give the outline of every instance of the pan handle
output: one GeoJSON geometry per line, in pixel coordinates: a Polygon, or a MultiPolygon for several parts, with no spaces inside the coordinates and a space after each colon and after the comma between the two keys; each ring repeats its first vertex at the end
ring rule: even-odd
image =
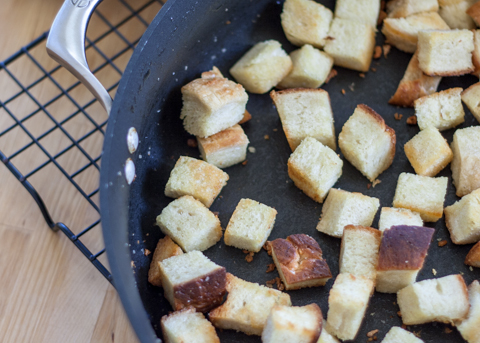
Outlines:
{"type": "Polygon", "coordinates": [[[111,113],[112,99],[105,88],[94,75],[90,70],[86,59],[85,48],[85,37],[88,23],[90,18],[96,7],[103,0],[65,0],[53,23],[48,36],[46,47],[48,54],[57,62],[68,70],[84,84],[97,99],[105,109],[107,113],[111,113]]]}

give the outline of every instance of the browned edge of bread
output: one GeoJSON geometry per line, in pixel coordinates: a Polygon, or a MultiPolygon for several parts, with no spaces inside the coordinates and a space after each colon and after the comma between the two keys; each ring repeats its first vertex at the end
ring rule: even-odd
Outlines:
{"type": "Polygon", "coordinates": [[[465,259],[465,264],[475,267],[480,268],[480,242],[477,242],[471,249],[468,253],[465,259]]]}

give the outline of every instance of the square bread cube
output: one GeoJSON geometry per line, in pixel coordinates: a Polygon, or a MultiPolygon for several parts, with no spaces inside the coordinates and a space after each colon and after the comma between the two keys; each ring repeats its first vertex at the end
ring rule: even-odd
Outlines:
{"type": "Polygon", "coordinates": [[[470,193],[474,190],[480,188],[480,174],[478,171],[480,168],[480,127],[478,126],[455,130],[451,146],[453,153],[453,159],[451,164],[453,184],[456,186],[456,195],[460,197],[470,193]]]}
{"type": "Polygon", "coordinates": [[[306,137],[290,156],[288,163],[288,175],[294,181],[295,185],[303,191],[307,195],[317,202],[322,203],[330,189],[340,177],[342,173],[343,162],[333,150],[325,146],[314,138],[306,137]]]}
{"type": "Polygon", "coordinates": [[[183,124],[186,131],[195,136],[206,137],[217,133],[239,122],[242,118],[245,111],[248,96],[244,89],[241,85],[222,77],[217,68],[215,71],[205,73],[198,79],[192,81],[181,88],[183,104],[180,117],[183,121],[183,124]]]}
{"type": "Polygon", "coordinates": [[[382,207],[379,220],[379,229],[382,233],[386,229],[388,229],[396,225],[422,226],[423,226],[423,221],[419,213],[411,211],[407,209],[400,208],[382,207]]]}
{"type": "Polygon", "coordinates": [[[303,234],[296,234],[288,236],[286,239],[280,238],[276,239],[270,243],[272,250],[272,256],[281,279],[285,286],[286,290],[291,290],[309,287],[324,286],[332,276],[326,260],[322,256],[322,250],[316,241],[310,236],[303,234]]]}
{"type": "Polygon", "coordinates": [[[172,240],[169,236],[165,236],[165,237],[159,240],[155,249],[150,266],[148,273],[148,280],[152,285],[160,287],[162,286],[161,282],[162,276],[160,269],[159,262],[160,262],[170,257],[179,255],[183,253],[182,249],[176,244],[172,240]]]}
{"type": "Polygon", "coordinates": [[[211,136],[205,138],[197,137],[198,145],[202,159],[211,164],[219,168],[226,168],[246,160],[246,152],[249,141],[241,126],[237,124],[211,136]]]}
{"type": "Polygon", "coordinates": [[[467,255],[464,263],[467,265],[475,267],[480,268],[480,242],[477,242],[471,249],[467,255]]]}
{"type": "Polygon", "coordinates": [[[385,337],[381,342],[382,343],[422,343],[425,342],[414,335],[414,334],[410,332],[399,327],[393,326],[388,332],[385,337]]]}
{"type": "Polygon", "coordinates": [[[157,216],[156,221],[162,232],[167,235],[186,252],[196,250],[203,251],[214,245],[221,239],[222,233],[222,229],[219,219],[199,201],[190,196],[184,196],[175,200],[162,210],[161,214],[157,216]]]}
{"type": "MultiPolygon", "coordinates": [[[[371,25],[348,19],[343,19],[336,17],[332,22],[324,51],[334,58],[334,64],[338,66],[363,72],[367,72],[369,69],[375,44],[375,30],[371,25]]],[[[356,16],[364,11],[360,11],[355,13],[356,16]]]]}
{"type": "Polygon", "coordinates": [[[266,241],[272,230],[275,222],[277,211],[273,208],[250,199],[241,199],[231,217],[225,232],[224,240],[226,245],[232,246],[254,252],[259,252],[266,241]]]}
{"type": "Polygon", "coordinates": [[[165,343],[183,343],[187,342],[204,343],[221,343],[213,325],[206,319],[202,313],[196,312],[194,308],[189,307],[162,317],[161,324],[163,335],[165,343]]]}
{"type": "Polygon", "coordinates": [[[393,206],[399,208],[405,208],[419,213],[423,221],[428,222],[436,222],[442,217],[443,211],[443,206],[447,189],[448,181],[448,177],[438,177],[436,178],[407,173],[400,173],[393,201],[393,206]]]}
{"type": "Polygon", "coordinates": [[[480,189],[477,189],[459,200],[452,205],[444,208],[446,225],[449,231],[453,243],[458,244],[468,244],[480,241],[480,189]]]}
{"type": "Polygon", "coordinates": [[[283,11],[281,14],[281,23],[285,34],[287,38],[293,45],[302,46],[306,44],[312,45],[318,48],[322,48],[325,44],[325,39],[329,30],[333,15],[332,11],[321,4],[311,0],[286,0],[283,6],[283,11]]]}
{"type": "Polygon", "coordinates": [[[457,328],[460,333],[465,340],[470,343],[476,343],[479,341],[480,315],[480,283],[475,279],[468,288],[469,301],[470,305],[470,310],[467,318],[463,320],[456,323],[457,328]]]}
{"type": "Polygon", "coordinates": [[[434,127],[441,131],[449,129],[464,123],[464,111],[461,100],[461,96],[462,88],[457,87],[438,92],[427,96],[422,97],[414,101],[415,114],[417,117],[417,122],[421,131],[429,127],[434,127]]]}
{"type": "Polygon", "coordinates": [[[203,203],[206,207],[210,207],[213,202],[227,182],[229,178],[228,174],[216,167],[206,162],[182,155],[177,161],[171,173],[165,188],[165,195],[169,197],[176,198],[186,195],[192,196],[203,203]]]}
{"type": "Polygon", "coordinates": [[[452,324],[458,320],[464,319],[468,316],[469,308],[468,292],[462,275],[450,275],[436,279],[429,279],[414,283],[400,290],[397,294],[397,300],[402,316],[402,320],[405,325],[416,325],[435,321],[452,324]]]}
{"type": "Polygon", "coordinates": [[[317,230],[334,237],[341,238],[343,235],[344,227],[348,225],[355,225],[370,226],[373,222],[376,213],[380,204],[379,199],[371,197],[355,192],[349,192],[339,189],[331,189],[329,194],[323,206],[320,220],[317,226],[317,230]]]}
{"type": "Polygon", "coordinates": [[[376,291],[383,293],[396,293],[401,289],[415,282],[419,271],[421,270],[435,230],[427,227],[415,226],[398,225],[385,230],[382,237],[379,254],[379,262],[377,268],[376,291]]]}
{"type": "Polygon", "coordinates": [[[231,329],[243,332],[249,335],[256,335],[261,336],[263,330],[266,324],[268,316],[275,305],[291,306],[290,296],[286,293],[257,284],[245,281],[227,273],[227,281],[226,288],[228,293],[226,301],[220,306],[212,310],[209,314],[209,318],[215,327],[222,329],[231,329]]]}
{"type": "Polygon", "coordinates": [[[345,158],[365,176],[372,182],[384,171],[392,164],[395,153],[396,138],[395,131],[385,124],[384,119],[372,109],[366,105],[360,104],[356,108],[353,114],[345,123],[339,136],[339,146],[345,158]]]}
{"type": "Polygon", "coordinates": [[[324,323],[321,334],[317,342],[318,343],[340,343],[340,341],[334,336],[327,331],[326,326],[326,321],[327,320],[323,319],[323,323],[324,323]]]}
{"type": "Polygon", "coordinates": [[[334,151],[336,150],[336,140],[334,128],[334,122],[330,99],[328,92],[322,89],[293,89],[281,91],[272,91],[270,95],[276,107],[281,120],[283,129],[291,149],[294,151],[306,137],[313,137],[334,151]]]}
{"type": "Polygon", "coordinates": [[[387,11],[388,17],[393,18],[397,18],[406,17],[416,13],[425,12],[438,12],[439,8],[438,1],[436,0],[424,0],[420,1],[416,0],[393,0],[388,2],[386,7],[387,11]]]}
{"type": "Polygon", "coordinates": [[[252,93],[263,94],[267,92],[278,84],[291,70],[293,66],[291,59],[288,55],[282,48],[280,42],[273,40],[268,40],[263,42],[259,42],[243,55],[234,65],[230,70],[231,75],[235,78],[235,80],[244,86],[246,90],[252,93]]]}
{"type": "Polygon", "coordinates": [[[375,281],[377,266],[379,262],[379,251],[382,234],[379,230],[369,227],[357,225],[347,225],[344,229],[342,238],[339,263],[339,273],[348,273],[357,276],[363,276],[375,281]]]}
{"type": "MultiPolygon", "coordinates": [[[[461,98],[470,111],[478,122],[480,122],[480,82],[478,82],[465,89],[461,94],[461,98]]],[[[476,30],[479,31],[479,37],[480,35],[480,30],[476,30]]]]}
{"type": "Polygon", "coordinates": [[[334,62],[333,58],[326,53],[315,48],[307,44],[301,48],[290,53],[290,57],[293,64],[293,68],[289,74],[276,86],[279,88],[318,88],[325,82],[332,68],[334,62]]]}
{"type": "Polygon", "coordinates": [[[192,306],[199,312],[206,312],[222,303],[226,290],[226,269],[209,260],[204,254],[199,251],[194,251],[171,257],[160,262],[160,268],[162,275],[162,282],[165,297],[170,303],[174,310],[180,310],[187,307],[192,306]]]}
{"type": "Polygon", "coordinates": [[[430,76],[456,76],[470,73],[475,70],[472,61],[472,53],[474,49],[473,34],[470,30],[425,30],[418,33],[418,51],[419,65],[423,72],[430,76]]]}
{"type": "Polygon", "coordinates": [[[321,332],[323,319],[322,313],[318,305],[312,304],[300,307],[276,305],[272,308],[266,324],[262,334],[262,343],[277,343],[281,342],[298,343],[308,343],[317,342],[321,332]]]}
{"type": "Polygon", "coordinates": [[[339,18],[346,19],[352,21],[356,21],[368,24],[374,29],[377,25],[378,16],[380,11],[380,0],[337,0],[335,7],[335,18],[339,18]]]}
{"type": "Polygon", "coordinates": [[[468,8],[477,0],[466,0],[460,1],[454,0],[456,1],[446,1],[446,3],[439,1],[440,6],[439,13],[451,29],[466,29],[470,30],[476,27],[475,23],[472,19],[467,13],[468,8]]]}
{"type": "Polygon", "coordinates": [[[342,340],[354,340],[361,325],[371,296],[374,289],[374,282],[367,278],[360,276],[357,277],[350,274],[339,274],[336,279],[334,284],[330,291],[328,302],[329,307],[326,327],[329,332],[342,340]]]}
{"type": "Polygon", "coordinates": [[[453,159],[453,153],[448,144],[436,127],[427,127],[421,131],[411,139],[404,145],[404,151],[410,163],[418,175],[433,177],[446,167],[453,159]]]}

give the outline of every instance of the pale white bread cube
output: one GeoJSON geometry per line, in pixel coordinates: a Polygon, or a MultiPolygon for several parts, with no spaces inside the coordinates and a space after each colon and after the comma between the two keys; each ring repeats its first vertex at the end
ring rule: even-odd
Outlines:
{"type": "Polygon", "coordinates": [[[165,188],[165,195],[169,197],[176,198],[186,195],[191,195],[203,203],[206,207],[210,207],[213,202],[227,182],[229,178],[228,174],[216,167],[206,162],[182,155],[177,161],[171,173],[165,188]]]}
{"type": "Polygon", "coordinates": [[[436,222],[442,217],[443,211],[443,206],[447,189],[448,181],[448,177],[439,177],[435,178],[408,173],[400,173],[393,201],[393,206],[399,208],[405,208],[415,212],[419,213],[423,221],[428,222],[436,222]]]}
{"type": "Polygon", "coordinates": [[[468,244],[480,241],[480,189],[477,189],[466,195],[458,201],[444,209],[446,225],[449,231],[453,243],[458,244],[468,244]]]}
{"type": "Polygon", "coordinates": [[[162,283],[164,290],[164,296],[170,303],[174,310],[180,310],[187,307],[192,306],[199,312],[206,312],[222,303],[226,290],[226,272],[225,268],[218,265],[207,258],[204,254],[199,251],[194,251],[168,258],[159,263],[162,274],[162,283]]]}
{"type": "Polygon", "coordinates": [[[206,319],[202,313],[196,312],[194,308],[189,307],[162,317],[161,322],[162,331],[165,343],[184,343],[188,342],[195,343],[221,343],[213,325],[206,319]]]}
{"type": "Polygon", "coordinates": [[[461,321],[455,323],[458,330],[464,339],[469,343],[480,343],[480,283],[476,280],[475,280],[469,285],[468,290],[470,309],[467,318],[461,321]]]}
{"type": "Polygon", "coordinates": [[[360,276],[357,277],[350,274],[339,274],[336,279],[334,284],[330,291],[328,302],[329,307],[326,327],[329,333],[334,335],[341,340],[354,340],[363,320],[369,301],[374,289],[374,282],[367,278],[360,276]]]}
{"type": "Polygon", "coordinates": [[[446,30],[450,29],[443,19],[440,16],[437,12],[423,12],[419,13],[413,14],[405,18],[386,18],[383,22],[382,32],[386,37],[389,43],[401,50],[405,52],[412,53],[416,51],[418,40],[418,33],[422,30],[431,30],[433,29],[446,30]]]}
{"type": "Polygon", "coordinates": [[[270,95],[276,107],[281,120],[283,129],[290,146],[293,152],[305,138],[311,137],[316,139],[333,150],[336,150],[336,143],[333,114],[328,92],[322,89],[290,89],[292,90],[272,91],[270,95]]]}
{"type": "Polygon", "coordinates": [[[202,203],[190,196],[184,196],[175,200],[162,210],[161,214],[157,216],[156,221],[162,232],[167,235],[186,252],[197,250],[202,251],[207,249],[214,245],[221,239],[222,233],[222,229],[219,219],[210,211],[202,203]]]}
{"type": "Polygon", "coordinates": [[[332,68],[334,62],[333,58],[326,53],[315,48],[307,44],[301,48],[291,52],[289,55],[293,64],[293,68],[289,74],[277,85],[277,88],[318,88],[325,82],[332,68]]]}
{"type": "Polygon", "coordinates": [[[436,128],[440,131],[443,131],[452,128],[461,124],[464,122],[464,111],[461,100],[461,93],[463,89],[459,87],[452,88],[422,97],[414,101],[415,113],[420,130],[424,130],[428,127],[432,127],[436,128]]]}
{"type": "Polygon", "coordinates": [[[317,202],[322,203],[330,189],[340,177],[342,173],[343,162],[337,154],[333,150],[311,137],[306,137],[290,156],[288,162],[288,175],[294,181],[295,185],[311,198],[317,202]]]}
{"type": "Polygon", "coordinates": [[[313,303],[302,307],[296,306],[289,306],[275,305],[272,309],[269,315],[261,337],[263,343],[316,343],[322,330],[323,318],[322,313],[318,305],[313,303]]]}
{"type": "Polygon", "coordinates": [[[476,0],[466,0],[462,1],[453,1],[451,2],[447,1],[448,4],[444,5],[440,4],[439,14],[445,21],[451,29],[474,29],[476,26],[473,20],[467,12],[467,11],[476,0]]]}
{"type": "Polygon", "coordinates": [[[404,151],[410,163],[418,175],[429,176],[433,177],[446,167],[453,160],[453,153],[450,147],[439,131],[434,127],[427,127],[421,131],[411,139],[404,145],[404,151]]]}
{"type": "Polygon", "coordinates": [[[246,152],[249,141],[244,131],[240,125],[237,124],[211,136],[205,138],[197,137],[198,146],[202,159],[211,164],[219,168],[226,168],[246,160],[246,152]]]}
{"type": "Polygon", "coordinates": [[[150,266],[148,273],[148,280],[152,285],[160,287],[162,286],[161,282],[162,276],[160,269],[159,262],[160,262],[170,257],[179,255],[183,253],[182,249],[175,243],[173,241],[169,236],[165,236],[165,237],[159,240],[155,249],[150,266]]]}
{"type": "Polygon", "coordinates": [[[465,259],[465,264],[474,267],[480,268],[480,242],[478,242],[471,248],[465,259]]]}
{"type": "Polygon", "coordinates": [[[317,226],[317,230],[334,237],[341,238],[343,235],[344,227],[348,225],[354,225],[371,226],[372,223],[380,204],[379,199],[372,197],[366,196],[360,193],[354,192],[350,192],[339,189],[332,188],[322,208],[322,212],[320,220],[317,226]]]}
{"type": "Polygon", "coordinates": [[[193,135],[203,137],[210,136],[230,127],[239,122],[243,117],[248,99],[248,95],[242,85],[236,83],[223,77],[217,68],[212,71],[202,74],[202,78],[196,79],[187,84],[181,88],[183,104],[180,117],[183,121],[183,124],[186,131],[193,135]]]}
{"type": "Polygon", "coordinates": [[[309,287],[324,286],[332,276],[331,272],[326,261],[322,256],[322,250],[316,241],[310,236],[303,234],[295,234],[289,236],[285,239],[281,238],[276,239],[270,243],[272,255],[277,270],[286,290],[291,290],[309,287]]]}
{"type": "Polygon", "coordinates": [[[344,229],[342,238],[339,263],[339,273],[348,273],[357,276],[363,276],[375,281],[379,255],[379,251],[382,234],[379,230],[369,227],[357,225],[347,225],[344,229]]]}
{"type": "Polygon", "coordinates": [[[356,21],[364,23],[369,25],[374,29],[377,25],[378,16],[380,11],[380,0],[337,0],[335,7],[335,18],[339,18],[346,19],[352,21],[356,21]]]}
{"type": "Polygon", "coordinates": [[[384,171],[392,164],[395,153],[396,135],[394,130],[385,124],[384,119],[372,109],[366,105],[360,104],[344,125],[339,136],[339,146],[345,158],[365,176],[372,182],[384,171]]]}
{"type": "Polygon", "coordinates": [[[410,16],[410,15],[422,12],[437,12],[439,9],[438,0],[393,0],[388,2],[386,6],[388,17],[393,18],[397,18],[410,16]]]}
{"type": "Polygon", "coordinates": [[[455,321],[464,319],[468,316],[469,308],[468,292],[462,275],[450,275],[436,279],[429,279],[414,283],[400,290],[397,294],[397,302],[400,308],[401,316],[402,320],[405,325],[414,325],[437,321],[440,322],[453,324],[455,321]]]}
{"type": "Polygon", "coordinates": [[[275,40],[269,40],[257,43],[238,60],[230,70],[231,75],[235,78],[235,80],[244,86],[246,90],[252,93],[263,94],[267,92],[278,84],[291,70],[293,66],[291,59],[288,55],[282,48],[281,44],[275,40]]]}
{"type": "Polygon", "coordinates": [[[418,52],[419,66],[424,73],[431,76],[456,76],[470,73],[474,71],[472,59],[472,53],[474,49],[473,34],[470,30],[425,30],[418,33],[418,52]]]}
{"type": "Polygon", "coordinates": [[[411,211],[407,209],[400,208],[382,207],[379,220],[379,229],[382,233],[386,229],[388,229],[396,225],[423,226],[423,221],[419,213],[411,211]]]}
{"type": "Polygon", "coordinates": [[[389,101],[389,104],[406,107],[413,107],[416,99],[435,93],[442,78],[438,76],[428,76],[423,73],[419,66],[418,57],[418,53],[415,52],[410,61],[403,77],[399,84],[395,93],[389,101]]]}
{"type": "Polygon", "coordinates": [[[209,314],[209,318],[215,327],[221,329],[231,329],[243,332],[249,335],[256,335],[261,336],[267,320],[268,316],[275,305],[291,306],[290,296],[286,293],[257,284],[245,281],[227,273],[227,279],[226,288],[228,293],[226,301],[220,306],[212,310],[209,314]]]}
{"type": "Polygon", "coordinates": [[[460,197],[470,193],[474,190],[480,188],[480,173],[478,172],[480,169],[480,127],[476,126],[456,130],[454,134],[451,146],[454,156],[451,164],[453,184],[456,186],[456,195],[460,197]]]}
{"type": "Polygon", "coordinates": [[[317,342],[315,343],[340,343],[340,341],[334,336],[327,331],[326,325],[326,321],[325,318],[323,321],[324,325],[323,325],[321,334],[317,342]]]}
{"type": "MultiPolygon", "coordinates": [[[[375,33],[374,29],[371,25],[348,19],[342,19],[338,17],[332,21],[324,51],[334,58],[334,64],[338,66],[363,72],[367,72],[370,66],[375,45],[375,33]]],[[[364,12],[360,11],[354,15],[364,12]]]]}
{"type": "Polygon", "coordinates": [[[398,225],[385,230],[383,233],[379,254],[379,262],[377,268],[376,291],[384,293],[395,293],[407,286],[414,283],[419,272],[422,268],[435,230],[431,228],[416,226],[398,225]]]}
{"type": "MultiPolygon", "coordinates": [[[[478,82],[465,89],[461,94],[461,98],[470,111],[478,122],[480,122],[480,82],[478,82]]],[[[479,36],[480,38],[480,30],[478,30],[479,36]]]]}
{"type": "Polygon", "coordinates": [[[422,343],[425,342],[414,335],[414,334],[410,332],[399,327],[393,326],[388,332],[385,337],[381,342],[382,343],[422,343]]]}
{"type": "Polygon", "coordinates": [[[318,48],[322,48],[325,44],[325,39],[328,34],[333,15],[331,10],[319,3],[311,0],[286,0],[283,6],[283,10],[281,14],[281,24],[288,40],[294,45],[301,46],[308,44],[312,45],[318,48]]]}
{"type": "Polygon", "coordinates": [[[480,26],[480,3],[476,2],[467,9],[466,13],[472,18],[476,25],[476,26],[480,26]]]}
{"type": "Polygon", "coordinates": [[[277,211],[273,208],[250,199],[241,199],[231,217],[226,229],[224,237],[225,244],[234,247],[254,252],[259,252],[266,241],[272,230],[275,222],[277,211]]]}

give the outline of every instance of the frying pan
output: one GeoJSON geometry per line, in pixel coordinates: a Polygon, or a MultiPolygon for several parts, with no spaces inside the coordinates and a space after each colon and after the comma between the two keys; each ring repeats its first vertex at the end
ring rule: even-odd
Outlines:
{"type": "MultiPolygon", "coordinates": [[[[157,342],[161,336],[160,318],[172,310],[160,289],[149,284],[146,279],[151,256],[145,256],[146,249],[153,251],[159,238],[163,237],[154,219],[172,199],[164,197],[164,188],[176,160],[182,155],[199,157],[198,150],[187,145],[188,136],[179,118],[181,106],[181,87],[215,65],[229,78],[228,69],[255,43],[269,39],[279,40],[288,53],[296,48],[285,39],[279,19],[284,1],[260,0],[169,0],[155,18],[139,43],[121,79],[113,105],[108,94],[90,74],[83,49],[84,35],[89,16],[100,0],[66,0],[52,28],[47,46],[51,56],[65,65],[90,88],[111,115],[105,136],[100,183],[100,198],[104,238],[115,286],[135,331],[142,342],[157,342]],[[127,134],[132,126],[139,134],[139,147],[132,155],[127,148],[127,134]],[[136,178],[130,185],[125,179],[125,169],[129,158],[135,167],[136,178]]],[[[210,209],[217,212],[224,228],[240,198],[250,198],[276,208],[278,213],[270,240],[296,233],[307,233],[318,241],[334,276],[338,274],[340,240],[320,233],[315,228],[323,207],[297,189],[287,175],[287,161],[291,151],[285,138],[277,112],[268,95],[250,94],[247,108],[254,118],[242,126],[256,152],[247,154],[248,163],[226,168],[230,180],[210,209]]],[[[378,177],[382,182],[375,187],[368,187],[369,181],[345,159],[342,176],[335,187],[379,198],[382,206],[391,206],[398,176],[402,172],[414,173],[403,151],[403,145],[418,132],[418,127],[406,125],[405,118],[413,114],[413,109],[399,109],[387,104],[407,66],[410,56],[393,48],[389,55],[373,62],[371,71],[362,78],[357,72],[336,67],[339,75],[322,87],[330,93],[337,135],[357,104],[365,103],[382,115],[388,125],[396,131],[397,139],[396,153],[393,165],[378,177]],[[399,121],[393,118],[396,112],[403,114],[403,119],[399,121]]],[[[417,280],[435,277],[462,273],[467,284],[480,277],[478,269],[472,271],[462,263],[471,245],[458,246],[451,243],[443,218],[436,223],[426,224],[436,230],[424,267],[417,280]],[[447,247],[438,247],[437,240],[448,239],[447,247]]],[[[279,275],[275,272],[266,274],[267,265],[273,262],[264,250],[256,254],[252,263],[247,263],[241,249],[225,246],[223,240],[203,253],[238,277],[263,284],[279,275]]],[[[397,314],[396,295],[375,293],[356,341],[364,343],[370,330],[379,329],[378,340],[382,339],[392,325],[403,325],[397,314]]],[[[324,287],[289,291],[293,305],[318,304],[326,317],[328,308],[328,293],[333,283],[333,279],[324,287]]],[[[408,328],[419,333],[426,342],[463,342],[456,330],[445,334],[446,324],[432,323],[408,328]]],[[[226,330],[217,332],[222,342],[259,342],[261,338],[226,330]]],[[[459,86],[465,88],[479,80],[471,76],[442,79],[439,90],[459,86]]],[[[451,182],[451,171],[447,167],[438,175],[449,177],[445,207],[458,200],[451,182]]],[[[467,111],[463,127],[477,125],[472,115],[467,111]]],[[[335,1],[321,0],[323,4],[333,10],[335,1]]],[[[442,132],[450,143],[454,130],[442,132]]],[[[377,33],[377,45],[383,44],[383,35],[377,33]]],[[[372,226],[377,226],[378,213],[372,226]]]]}

